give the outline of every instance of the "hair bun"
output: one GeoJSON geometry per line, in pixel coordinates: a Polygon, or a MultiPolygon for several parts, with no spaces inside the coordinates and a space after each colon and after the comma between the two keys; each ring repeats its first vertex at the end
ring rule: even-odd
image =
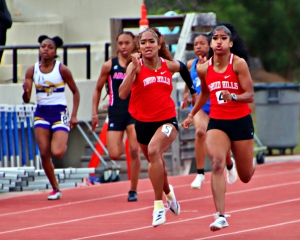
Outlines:
{"type": "Polygon", "coordinates": [[[56,46],[57,47],[61,47],[63,44],[63,40],[58,36],[53,37],[52,39],[54,42],[56,46]]]}
{"type": "Polygon", "coordinates": [[[62,46],[63,44],[63,40],[60,38],[62,37],[56,36],[52,38],[48,37],[50,36],[44,35],[42,35],[38,37],[38,42],[41,44],[45,39],[49,39],[52,40],[57,48],[62,46]]]}
{"type": "Polygon", "coordinates": [[[50,38],[46,35],[42,35],[38,37],[38,43],[42,43],[45,39],[50,38]]]}

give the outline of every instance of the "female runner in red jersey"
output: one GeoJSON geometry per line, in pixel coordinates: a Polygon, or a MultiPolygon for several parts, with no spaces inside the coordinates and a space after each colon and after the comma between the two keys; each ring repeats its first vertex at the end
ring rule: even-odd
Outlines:
{"type": "Polygon", "coordinates": [[[210,226],[211,231],[215,231],[229,226],[225,216],[225,199],[226,185],[223,173],[227,153],[231,149],[234,156],[239,177],[242,182],[246,183],[250,181],[255,171],[255,166],[253,162],[254,142],[254,130],[251,115],[251,110],[247,103],[252,103],[254,99],[254,94],[253,85],[248,66],[246,61],[248,56],[242,40],[238,35],[233,26],[229,24],[224,25],[218,25],[212,32],[211,47],[213,51],[213,55],[208,61],[197,68],[197,72],[201,81],[202,90],[193,109],[186,119],[183,121],[182,126],[186,129],[188,128],[198,110],[202,108],[210,96],[211,106],[210,119],[207,130],[206,142],[208,153],[212,162],[211,188],[217,213],[214,214],[215,220],[210,226]]]}
{"type": "Polygon", "coordinates": [[[178,61],[172,60],[171,55],[162,36],[156,28],[152,28],[140,33],[138,37],[138,49],[140,53],[132,55],[132,62],[127,66],[126,75],[119,89],[119,94],[120,98],[125,99],[131,91],[129,108],[129,112],[136,120],[135,127],[139,144],[142,151],[149,163],[148,173],[154,190],[155,196],[152,226],[157,226],[163,224],[166,220],[164,204],[162,200],[164,191],[166,195],[168,207],[174,215],[180,214],[180,207],[177,201],[172,187],[168,182],[167,173],[163,153],[168,150],[178,133],[178,124],[176,116],[175,104],[171,97],[172,89],[172,76],[174,72],[179,72],[188,86],[195,102],[196,97],[196,93],[188,70],[184,64],[178,61]]]}
{"type": "MultiPolygon", "coordinates": [[[[196,165],[197,167],[197,174],[195,179],[191,184],[191,188],[200,189],[203,181],[205,180],[205,176],[204,167],[207,153],[206,144],[206,131],[209,120],[210,105],[210,101],[208,100],[201,110],[199,110],[193,118],[193,124],[195,128],[195,140],[194,144],[196,165]]],[[[211,37],[210,34],[199,34],[194,40],[194,53],[196,54],[197,58],[189,60],[186,65],[190,72],[191,77],[193,81],[194,87],[196,90],[198,96],[201,91],[201,86],[199,77],[197,73],[197,66],[206,62],[210,49],[210,45],[209,45],[211,37]]],[[[238,178],[237,174],[234,160],[229,152],[226,158],[226,168],[227,182],[232,185],[238,178]]],[[[184,109],[188,103],[188,89],[186,85],[183,92],[182,110],[184,109]]],[[[194,108],[190,105],[190,111],[194,108]]]]}

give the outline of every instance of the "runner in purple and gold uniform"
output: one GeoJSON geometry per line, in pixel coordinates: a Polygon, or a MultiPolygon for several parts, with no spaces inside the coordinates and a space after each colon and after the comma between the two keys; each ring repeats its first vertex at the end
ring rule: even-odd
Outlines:
{"type": "Polygon", "coordinates": [[[56,200],[62,197],[54,172],[54,167],[51,160],[51,156],[57,159],[62,158],[67,149],[67,142],[70,129],[78,124],[77,116],[77,112],[79,104],[80,94],[70,71],[67,67],[56,60],[56,51],[58,47],[62,46],[63,42],[60,37],[55,37],[51,38],[42,34],[38,39],[40,46],[39,52],[41,60],[31,67],[26,71],[25,80],[23,86],[24,92],[22,97],[25,103],[30,102],[32,87],[34,82],[36,90],[37,106],[34,119],[35,133],[40,153],[42,165],[45,172],[53,189],[47,200],[56,200]],[[67,103],[64,91],[65,89],[65,84],[67,84],[73,94],[73,109],[70,119],[67,107],[67,103]]]}

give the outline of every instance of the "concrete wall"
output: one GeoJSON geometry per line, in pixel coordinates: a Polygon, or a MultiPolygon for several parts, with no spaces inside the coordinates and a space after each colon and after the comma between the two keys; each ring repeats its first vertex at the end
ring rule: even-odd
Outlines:
{"type": "MultiPolygon", "coordinates": [[[[56,35],[61,36],[65,43],[86,43],[91,44],[91,78],[96,79],[100,73],[100,68],[104,62],[105,49],[104,47],[106,42],[110,42],[110,17],[139,17],[142,0],[44,0],[6,0],[9,9],[13,19],[13,25],[7,32],[7,40],[6,45],[37,45],[37,39],[39,35],[45,34],[51,37],[56,35]]],[[[75,79],[80,79],[85,78],[86,68],[85,69],[86,58],[85,51],[80,49],[70,49],[68,52],[68,65],[75,79]]],[[[22,81],[27,68],[38,60],[38,50],[18,50],[18,81],[22,81]]],[[[0,65],[0,83],[11,82],[12,76],[12,50],[4,51],[3,61],[0,65]]],[[[62,51],[59,51],[60,61],[63,61],[62,55],[62,51]]]]}
{"type": "MultiPolygon", "coordinates": [[[[61,21],[64,27],[64,41],[70,43],[83,43],[101,41],[105,40],[109,41],[110,37],[110,17],[121,17],[140,16],[140,7],[144,0],[50,0],[6,0],[10,11],[15,22],[22,22],[29,21],[33,22],[42,21],[61,21]]],[[[8,43],[15,41],[9,35],[8,43]]],[[[29,36],[23,35],[22,38],[25,38],[29,36]]],[[[37,34],[34,38],[36,41],[37,34]]],[[[17,36],[20,40],[20,36],[17,36]]]]}

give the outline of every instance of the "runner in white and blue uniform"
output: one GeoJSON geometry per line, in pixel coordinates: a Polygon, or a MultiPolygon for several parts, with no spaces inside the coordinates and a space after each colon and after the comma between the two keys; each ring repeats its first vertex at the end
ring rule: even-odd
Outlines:
{"type": "Polygon", "coordinates": [[[61,63],[56,60],[54,67],[51,72],[47,73],[41,72],[40,67],[40,62],[37,62],[34,66],[34,73],[33,77],[36,90],[37,108],[34,117],[34,124],[35,128],[39,127],[48,130],[52,132],[61,131],[66,131],[67,133],[70,131],[69,116],[67,107],[67,103],[65,93],[65,82],[62,78],[60,73],[60,69],[61,63]]]}
{"type": "Polygon", "coordinates": [[[45,35],[41,35],[38,39],[40,46],[39,52],[41,60],[31,67],[26,71],[25,80],[23,86],[24,92],[22,97],[25,104],[30,102],[33,83],[35,84],[36,92],[37,106],[34,118],[35,133],[43,168],[48,178],[53,190],[48,197],[48,200],[56,200],[62,197],[54,172],[54,167],[51,159],[52,155],[56,159],[61,159],[67,150],[67,143],[70,129],[78,124],[77,115],[80,97],[78,89],[70,71],[65,65],[56,60],[57,57],[56,52],[58,47],[62,46],[63,42],[60,37],[55,37],[51,38],[45,35]],[[73,108],[70,116],[69,116],[65,94],[65,87],[66,83],[73,94],[73,108]]]}

